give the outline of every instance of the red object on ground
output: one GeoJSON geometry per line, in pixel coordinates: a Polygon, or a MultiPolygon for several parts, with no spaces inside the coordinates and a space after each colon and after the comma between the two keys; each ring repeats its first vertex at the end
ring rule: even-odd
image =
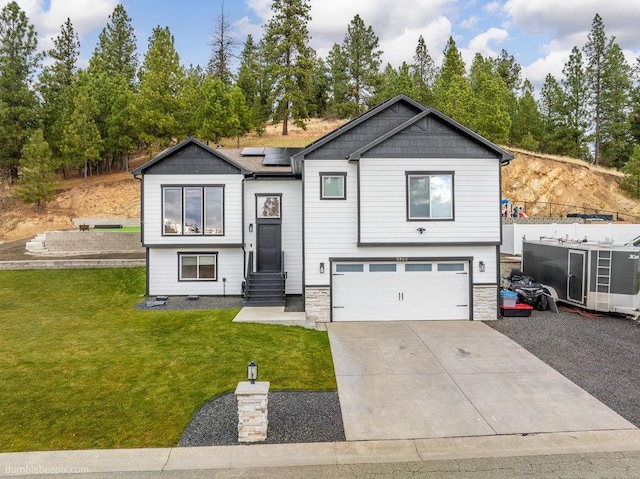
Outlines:
{"type": "Polygon", "coordinates": [[[516,303],[514,307],[500,305],[500,312],[502,317],[527,317],[531,316],[531,313],[534,308],[528,304],[522,303],[516,303]]]}

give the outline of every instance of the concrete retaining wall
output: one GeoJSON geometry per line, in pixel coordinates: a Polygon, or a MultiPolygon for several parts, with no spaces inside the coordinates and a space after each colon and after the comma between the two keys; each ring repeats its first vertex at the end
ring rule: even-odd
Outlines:
{"type": "Polygon", "coordinates": [[[60,260],[38,260],[8,261],[0,262],[0,270],[20,270],[43,269],[64,269],[87,268],[113,268],[136,267],[143,267],[147,265],[144,259],[83,259],[73,260],[62,259],[60,260]]]}
{"type": "Polygon", "coordinates": [[[46,238],[44,242],[47,252],[53,254],[58,254],[107,253],[115,252],[122,253],[144,253],[145,249],[141,245],[139,232],[87,231],[81,231],[50,231],[46,233],[46,238]]]}

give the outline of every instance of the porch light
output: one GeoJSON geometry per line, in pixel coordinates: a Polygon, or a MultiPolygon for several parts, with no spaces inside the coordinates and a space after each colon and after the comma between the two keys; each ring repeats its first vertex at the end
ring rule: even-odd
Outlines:
{"type": "Polygon", "coordinates": [[[253,231],[253,225],[251,222],[248,226],[248,230],[251,234],[253,231]]]}
{"type": "Polygon", "coordinates": [[[322,262],[320,264],[319,270],[320,274],[324,274],[325,270],[325,264],[326,263],[322,262]]]}
{"type": "Polygon", "coordinates": [[[486,266],[485,268],[485,263],[482,261],[480,261],[479,264],[479,271],[481,272],[485,272],[486,266]]]}
{"type": "Polygon", "coordinates": [[[258,376],[258,368],[257,364],[253,361],[252,361],[248,364],[247,369],[247,374],[248,380],[252,383],[250,384],[255,384],[255,382],[258,376]]]}

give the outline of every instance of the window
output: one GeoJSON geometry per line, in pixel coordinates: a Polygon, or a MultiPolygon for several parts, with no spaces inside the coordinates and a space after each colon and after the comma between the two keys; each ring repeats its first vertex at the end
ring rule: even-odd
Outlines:
{"type": "Polygon", "coordinates": [[[396,264],[370,264],[369,267],[369,271],[372,272],[395,272],[396,270],[396,264]]]}
{"type": "Polygon", "coordinates": [[[320,173],[320,193],[321,199],[333,199],[342,200],[346,199],[346,185],[345,181],[346,177],[346,173],[320,173]]]}
{"type": "Polygon", "coordinates": [[[405,265],[405,272],[423,272],[428,271],[426,272],[432,271],[432,264],[428,263],[408,263],[406,264],[405,265]]]}
{"type": "Polygon", "coordinates": [[[463,263],[445,263],[443,264],[439,264],[438,263],[437,268],[439,272],[457,272],[464,271],[465,267],[463,263]]]}
{"type": "Polygon", "coordinates": [[[408,207],[407,205],[408,220],[453,219],[453,173],[407,173],[407,195],[408,207]]]}
{"type": "Polygon", "coordinates": [[[281,217],[281,197],[278,195],[256,195],[256,216],[263,219],[268,218],[273,219],[277,219],[281,217]]]}
{"type": "Polygon", "coordinates": [[[163,187],[163,234],[168,235],[220,235],[224,234],[223,218],[224,188],[220,186],[190,186],[186,187],[176,186],[163,187]]]}
{"type": "Polygon", "coordinates": [[[336,272],[338,273],[351,272],[363,272],[363,264],[337,264],[336,267],[336,272]]]}
{"type": "Polygon", "coordinates": [[[179,281],[217,281],[217,253],[196,254],[190,253],[179,253],[179,281]]]}

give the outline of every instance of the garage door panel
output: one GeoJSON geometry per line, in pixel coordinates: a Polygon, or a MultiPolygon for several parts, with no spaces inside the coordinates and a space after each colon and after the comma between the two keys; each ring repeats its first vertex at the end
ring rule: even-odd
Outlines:
{"type": "MultiPolygon", "coordinates": [[[[370,268],[370,264],[365,263],[357,272],[333,273],[332,293],[333,321],[375,321],[398,320],[466,320],[470,318],[468,262],[426,263],[397,263],[394,271],[381,271],[384,267],[377,266],[370,268]]],[[[334,270],[338,269],[336,264],[334,270]]]]}

